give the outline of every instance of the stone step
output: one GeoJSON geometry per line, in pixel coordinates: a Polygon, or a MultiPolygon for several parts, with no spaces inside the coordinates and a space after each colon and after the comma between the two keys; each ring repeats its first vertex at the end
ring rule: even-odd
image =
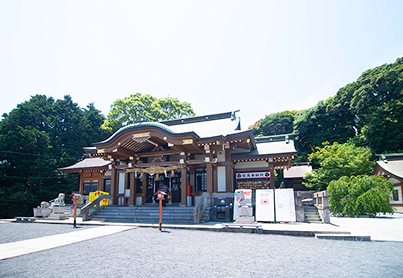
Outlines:
{"type": "MultiPolygon", "coordinates": [[[[126,222],[130,222],[134,221],[134,217],[136,218],[136,222],[151,223],[159,223],[159,206],[133,207],[120,207],[104,206],[96,215],[92,217],[93,220],[106,221],[126,222]]],[[[193,223],[193,207],[163,207],[162,212],[162,219],[163,223],[175,223],[188,224],[193,223]]],[[[201,223],[203,223],[210,220],[210,209],[206,209],[200,220],[201,223]]]]}
{"type": "Polygon", "coordinates": [[[310,223],[322,223],[322,221],[319,213],[316,207],[314,206],[304,206],[305,216],[305,222],[310,223]]]}

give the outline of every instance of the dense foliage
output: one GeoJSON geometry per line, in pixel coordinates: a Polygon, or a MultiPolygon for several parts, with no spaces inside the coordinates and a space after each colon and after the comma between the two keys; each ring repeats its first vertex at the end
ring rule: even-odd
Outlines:
{"type": "Polygon", "coordinates": [[[332,181],[328,187],[329,197],[329,205],[332,213],[337,216],[347,216],[368,215],[373,217],[378,213],[393,213],[394,211],[389,201],[393,188],[393,184],[389,182],[382,176],[371,176],[361,175],[363,176],[347,177],[343,177],[336,181],[332,181]]]}
{"type": "Polygon", "coordinates": [[[325,143],[322,148],[317,148],[315,152],[309,155],[309,160],[313,161],[321,166],[313,170],[313,172],[307,174],[305,180],[304,185],[309,188],[317,190],[325,190],[331,181],[337,180],[344,176],[348,176],[370,174],[374,166],[374,162],[370,160],[371,154],[369,150],[362,147],[357,147],[353,144],[349,143],[341,144],[334,142],[332,145],[325,143]]]}
{"type": "Polygon", "coordinates": [[[73,174],[62,174],[56,169],[76,163],[82,156],[84,147],[105,138],[108,134],[99,129],[104,120],[104,116],[91,104],[85,109],[80,108],[77,104],[73,102],[70,96],[66,96],[61,101],[42,95],[35,95],[30,100],[20,104],[8,114],[4,114],[0,126],[0,218],[5,217],[32,215],[32,208],[39,205],[41,201],[48,201],[57,197],[59,192],[64,192],[67,196],[74,190],[78,190],[78,176],[73,174]]]}
{"type": "Polygon", "coordinates": [[[335,96],[320,102],[315,107],[302,111],[296,115],[294,123],[294,130],[296,141],[296,145],[299,155],[307,156],[325,141],[343,143],[352,140],[370,148],[372,153],[396,152],[403,149],[403,133],[401,133],[403,126],[403,58],[398,58],[395,63],[387,64],[365,71],[357,80],[340,89],[335,96]]]}
{"type": "Polygon", "coordinates": [[[102,126],[103,129],[110,132],[114,132],[123,126],[141,121],[156,121],[174,119],[193,116],[196,115],[188,102],[181,102],[175,98],[161,98],[159,99],[153,96],[147,94],[143,95],[140,93],[136,93],[122,99],[117,99],[112,103],[110,112],[108,113],[106,121],[102,126]]]}
{"type": "Polygon", "coordinates": [[[299,112],[295,110],[291,111],[286,110],[282,112],[270,114],[270,115],[258,121],[252,126],[249,128],[253,129],[255,136],[266,136],[273,135],[288,134],[293,132],[293,126],[295,115],[299,112]]]}

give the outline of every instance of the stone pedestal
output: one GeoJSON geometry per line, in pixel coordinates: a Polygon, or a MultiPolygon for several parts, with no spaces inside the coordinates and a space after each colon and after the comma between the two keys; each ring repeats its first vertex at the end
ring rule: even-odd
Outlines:
{"type": "Polygon", "coordinates": [[[33,209],[34,213],[34,217],[41,217],[45,218],[49,216],[51,213],[51,209],[49,208],[44,208],[38,207],[33,209]]]}
{"type": "Polygon", "coordinates": [[[65,212],[65,205],[53,205],[53,209],[52,212],[47,219],[52,220],[64,220],[66,219],[65,212]]]}
{"type": "Polygon", "coordinates": [[[246,216],[240,217],[237,216],[236,219],[235,224],[252,224],[256,223],[254,221],[254,217],[250,217],[246,216]]]}
{"type": "Polygon", "coordinates": [[[251,206],[245,205],[247,206],[238,206],[237,210],[237,214],[235,223],[238,224],[254,224],[253,209],[253,207],[251,206]]]}

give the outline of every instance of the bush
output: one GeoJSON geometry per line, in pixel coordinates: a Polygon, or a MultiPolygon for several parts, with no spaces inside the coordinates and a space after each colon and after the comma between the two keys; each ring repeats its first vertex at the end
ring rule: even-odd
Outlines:
{"type": "Polygon", "coordinates": [[[389,201],[393,188],[393,184],[389,182],[382,176],[374,176],[360,175],[362,176],[342,177],[338,181],[333,181],[328,185],[330,211],[336,216],[345,216],[368,215],[373,217],[378,213],[394,213],[394,208],[390,205],[389,201]]]}

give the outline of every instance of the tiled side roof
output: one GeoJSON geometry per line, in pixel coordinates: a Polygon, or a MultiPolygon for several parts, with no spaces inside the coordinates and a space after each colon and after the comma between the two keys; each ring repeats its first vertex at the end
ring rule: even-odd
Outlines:
{"type": "Polygon", "coordinates": [[[396,160],[381,160],[377,161],[377,164],[384,170],[390,173],[391,174],[396,176],[400,178],[403,178],[403,157],[402,159],[396,160]]]}
{"type": "Polygon", "coordinates": [[[284,178],[303,178],[307,175],[305,174],[308,173],[312,172],[312,167],[309,165],[303,165],[299,166],[291,166],[288,170],[284,170],[284,178]]]}
{"type": "Polygon", "coordinates": [[[292,155],[297,153],[294,146],[294,141],[292,140],[288,140],[290,141],[270,141],[262,143],[260,143],[256,142],[256,148],[249,152],[236,153],[232,155],[233,160],[234,159],[246,157],[272,156],[281,155],[292,155]]]}
{"type": "Polygon", "coordinates": [[[92,169],[102,169],[107,168],[107,166],[111,163],[110,161],[106,161],[103,159],[99,157],[96,157],[92,158],[86,158],[83,160],[73,165],[66,167],[62,168],[58,168],[59,171],[64,172],[77,172],[81,170],[92,169]]]}

